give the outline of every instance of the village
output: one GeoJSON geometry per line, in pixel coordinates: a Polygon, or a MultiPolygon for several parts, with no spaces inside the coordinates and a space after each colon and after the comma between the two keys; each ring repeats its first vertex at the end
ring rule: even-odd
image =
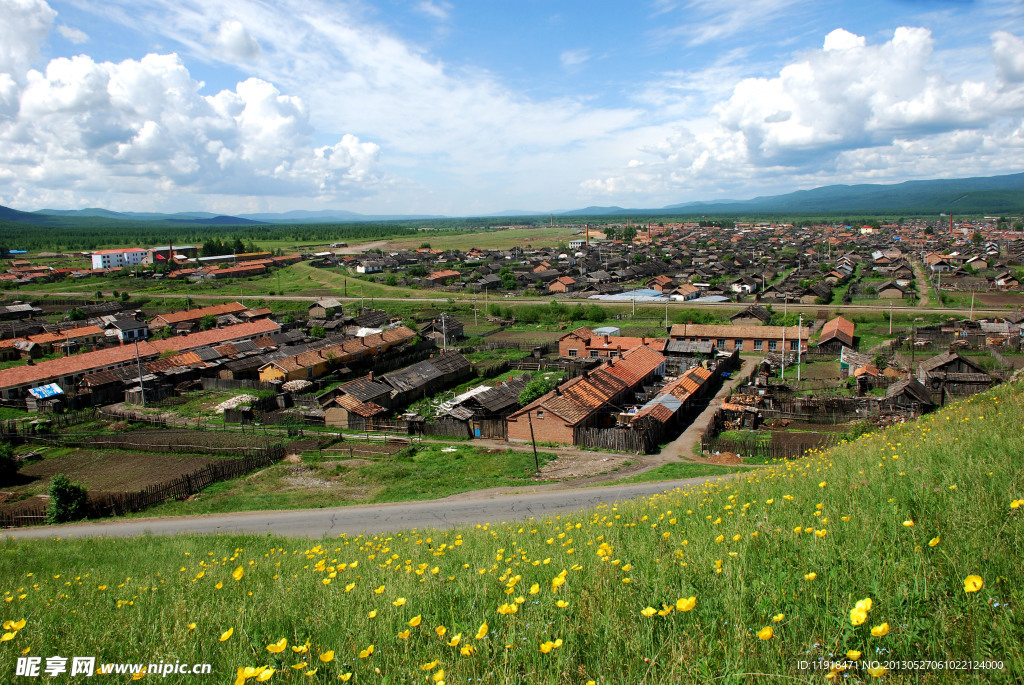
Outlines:
{"type": "MultiPolygon", "coordinates": [[[[567,245],[483,250],[352,250],[346,247],[278,255],[258,251],[205,258],[188,245],[82,254],[96,268],[76,273],[54,267],[51,255],[12,259],[3,277],[8,296],[43,295],[0,304],[0,434],[13,442],[69,431],[115,431],[127,435],[162,429],[313,438],[316,448],[393,452],[412,444],[472,445],[534,452],[538,479],[592,475],[605,463],[640,470],[667,459],[745,467],[799,456],[877,426],[903,422],[1002,382],[1023,366],[1024,302],[1016,276],[1024,246],[1004,222],[915,222],[846,228],[769,225],[582,226],[567,245]],[[272,284],[295,268],[344,274],[352,283],[340,292],[268,301],[258,297],[179,309],[162,298],[146,297],[146,283],[184,279],[200,289],[234,283],[272,284]],[[75,299],[31,289],[76,278],[132,286],[133,291],[75,299]],[[408,294],[372,303],[355,295],[360,282],[439,295],[437,301],[401,302],[408,294]],[[556,460],[542,469],[537,446],[556,460]]],[[[0,507],[27,507],[24,488],[7,493],[0,507]]]]}

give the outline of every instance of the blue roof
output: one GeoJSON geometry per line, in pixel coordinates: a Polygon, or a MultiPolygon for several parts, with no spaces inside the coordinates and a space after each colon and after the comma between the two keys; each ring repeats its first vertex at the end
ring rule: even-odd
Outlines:
{"type": "Polygon", "coordinates": [[[62,388],[58,385],[54,383],[50,383],[45,385],[30,389],[29,392],[32,396],[38,399],[43,399],[64,394],[62,388]]]}

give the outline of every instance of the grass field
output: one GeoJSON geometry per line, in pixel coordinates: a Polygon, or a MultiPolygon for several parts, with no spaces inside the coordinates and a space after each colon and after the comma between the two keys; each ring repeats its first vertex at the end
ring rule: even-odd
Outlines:
{"type": "Polygon", "coordinates": [[[747,467],[683,462],[672,462],[640,474],[621,479],[615,483],[620,484],[650,482],[669,481],[708,476],[722,476],[749,471],[747,467]]]}
{"type": "Polygon", "coordinates": [[[824,681],[830,669],[811,671],[812,664],[850,659],[839,679],[904,683],[1015,682],[1024,670],[1023,516],[1024,392],[1015,384],[949,407],[909,424],[866,435],[832,450],[694,488],[574,514],[443,531],[427,530],[309,540],[256,536],[190,536],[84,540],[3,541],[0,545],[0,587],[5,625],[0,655],[9,670],[19,656],[83,655],[107,662],[211,663],[214,675],[175,682],[225,682],[259,674],[268,682],[477,683],[654,683],[824,681]],[[907,668],[905,660],[970,660],[1000,668],[951,674],[934,668],[907,668]]]}
{"type": "MultiPolygon", "coordinates": [[[[300,463],[281,463],[244,477],[214,484],[189,501],[167,503],[145,510],[140,516],[184,515],[256,510],[331,507],[336,506],[431,499],[484,488],[530,484],[534,471],[533,453],[508,450],[491,450],[467,445],[449,446],[439,443],[423,443],[395,455],[363,454],[361,445],[354,444],[355,458],[349,458],[346,444],[339,445],[335,450],[305,455],[300,463]]],[[[542,465],[554,457],[550,454],[539,453],[542,465]]]]}

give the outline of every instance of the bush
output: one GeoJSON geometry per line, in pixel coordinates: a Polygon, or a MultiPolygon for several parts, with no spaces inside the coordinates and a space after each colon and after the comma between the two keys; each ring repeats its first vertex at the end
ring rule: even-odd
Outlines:
{"type": "Polygon", "coordinates": [[[83,486],[72,482],[65,474],[56,474],[51,481],[49,489],[50,502],[47,514],[47,523],[51,524],[68,522],[78,520],[86,517],[88,504],[87,491],[83,486]]]}
{"type": "Polygon", "coordinates": [[[10,445],[6,443],[0,443],[0,485],[5,485],[12,482],[18,470],[19,465],[14,456],[13,451],[10,445]]]}

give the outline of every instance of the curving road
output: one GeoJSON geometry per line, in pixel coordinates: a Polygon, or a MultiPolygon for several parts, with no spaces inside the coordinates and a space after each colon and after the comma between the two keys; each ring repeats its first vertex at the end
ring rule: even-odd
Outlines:
{"type": "Polygon", "coordinates": [[[0,533],[0,538],[25,539],[190,534],[269,534],[316,538],[343,534],[373,534],[417,528],[444,528],[551,516],[654,494],[723,478],[716,476],[662,482],[560,490],[519,489],[513,492],[503,490],[499,493],[480,491],[465,493],[438,500],[318,509],[246,512],[188,517],[147,518],[14,529],[0,533]]]}

